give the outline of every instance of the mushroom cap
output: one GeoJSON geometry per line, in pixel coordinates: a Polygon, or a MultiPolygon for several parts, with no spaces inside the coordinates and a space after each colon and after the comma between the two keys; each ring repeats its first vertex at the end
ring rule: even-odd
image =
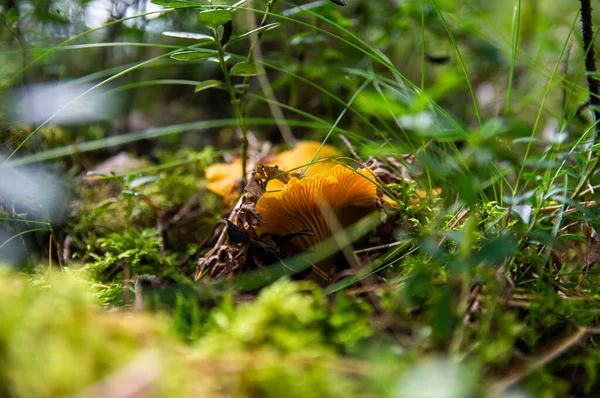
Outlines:
{"type": "Polygon", "coordinates": [[[236,158],[230,163],[217,163],[205,168],[205,175],[209,183],[207,189],[221,196],[227,196],[231,191],[237,179],[241,177],[242,163],[241,158],[236,158]]]}
{"type": "Polygon", "coordinates": [[[329,172],[327,176],[321,174],[305,177],[301,179],[293,177],[280,192],[267,192],[257,201],[256,209],[266,223],[256,229],[259,234],[283,235],[304,230],[311,230],[316,236],[300,236],[289,242],[298,249],[308,249],[317,245],[332,235],[331,226],[339,225],[344,228],[354,223],[376,208],[377,198],[377,187],[372,181],[375,175],[368,169],[355,170],[341,165],[336,165],[329,172]]]}
{"type": "MultiPolygon", "coordinates": [[[[333,158],[341,156],[341,152],[334,148],[328,145],[324,145],[319,152],[322,143],[314,141],[304,141],[296,144],[294,148],[280,153],[277,157],[276,162],[280,168],[287,171],[303,166],[312,161],[313,157],[317,160],[327,158],[333,158]]],[[[303,176],[309,176],[321,174],[325,175],[335,166],[335,162],[325,161],[313,164],[305,168],[301,168],[299,171],[306,169],[303,176]]]]}
{"type": "MultiPolygon", "coordinates": [[[[294,148],[282,152],[277,155],[273,161],[268,161],[261,164],[270,165],[278,165],[280,169],[287,171],[305,165],[313,160],[313,156],[317,154],[316,160],[341,156],[341,152],[334,148],[325,144],[318,153],[317,152],[322,143],[314,141],[303,141],[297,143],[294,148]]],[[[208,190],[224,197],[232,197],[232,190],[237,194],[235,183],[241,178],[242,162],[239,156],[230,163],[219,163],[211,165],[205,169],[205,174],[208,181],[208,190]]],[[[303,175],[308,176],[320,174],[327,174],[332,167],[336,164],[330,161],[322,161],[309,166],[303,175]]],[[[268,189],[279,189],[283,187],[283,183],[276,180],[269,181],[268,189]]],[[[250,164],[249,170],[255,165],[250,164]]],[[[298,171],[305,170],[303,168],[298,171]]]]}

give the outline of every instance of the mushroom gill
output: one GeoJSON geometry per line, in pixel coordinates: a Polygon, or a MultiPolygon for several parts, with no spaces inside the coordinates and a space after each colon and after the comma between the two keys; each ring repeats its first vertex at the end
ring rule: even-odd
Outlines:
{"type": "Polygon", "coordinates": [[[375,179],[370,169],[362,169],[356,170],[340,165],[336,165],[329,171],[328,175],[319,174],[302,178],[292,177],[282,190],[277,192],[268,192],[261,196],[256,205],[256,209],[266,223],[258,228],[257,232],[262,235],[283,235],[304,230],[311,230],[316,236],[300,236],[289,242],[298,250],[308,249],[314,247],[332,235],[331,226],[336,224],[346,228],[360,219],[375,209],[377,201],[377,187],[371,180],[375,179]]]}

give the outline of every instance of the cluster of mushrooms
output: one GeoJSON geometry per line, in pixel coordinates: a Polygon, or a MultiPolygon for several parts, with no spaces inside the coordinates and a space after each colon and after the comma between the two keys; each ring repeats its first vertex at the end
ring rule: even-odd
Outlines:
{"type": "MultiPolygon", "coordinates": [[[[331,272],[324,267],[324,258],[320,254],[321,245],[337,231],[345,229],[379,208],[382,202],[397,208],[397,202],[378,190],[377,175],[368,167],[356,169],[334,160],[342,155],[336,148],[316,142],[304,141],[297,144],[293,149],[263,157],[259,163],[268,168],[271,177],[258,182],[261,187],[252,181],[246,186],[244,195],[237,203],[228,224],[230,243],[246,245],[246,255],[241,262],[255,266],[261,258],[280,260],[287,256],[303,252],[307,253],[312,264],[312,271],[326,280],[331,272]],[[256,189],[248,188],[254,183],[256,189]]],[[[206,176],[209,182],[208,189],[224,198],[226,205],[232,205],[239,196],[239,185],[241,166],[241,158],[228,163],[214,164],[206,169],[206,176]]],[[[204,274],[203,270],[209,265],[206,258],[201,263],[197,277],[204,274]]],[[[223,250],[219,253],[208,253],[216,262],[225,255],[223,250]]],[[[224,261],[238,261],[230,253],[224,261]]]]}

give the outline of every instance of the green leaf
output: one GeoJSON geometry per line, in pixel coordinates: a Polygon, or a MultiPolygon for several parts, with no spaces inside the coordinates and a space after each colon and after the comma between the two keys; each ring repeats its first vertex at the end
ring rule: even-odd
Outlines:
{"type": "Polygon", "coordinates": [[[232,43],[234,43],[243,39],[250,36],[250,35],[259,33],[274,29],[280,26],[282,24],[280,23],[271,23],[257,28],[247,32],[231,40],[227,43],[228,45],[232,43]]]}
{"type": "Polygon", "coordinates": [[[447,341],[451,336],[454,328],[455,320],[454,320],[452,304],[454,303],[452,292],[448,287],[444,287],[440,295],[434,303],[432,310],[431,329],[432,327],[432,339],[437,344],[441,344],[447,341]]]}
{"type": "Polygon", "coordinates": [[[175,53],[170,56],[171,58],[180,61],[188,61],[193,60],[210,58],[216,56],[218,52],[211,52],[205,51],[207,52],[191,51],[183,51],[175,53]]]}
{"type": "Polygon", "coordinates": [[[249,84],[237,84],[233,86],[234,90],[236,90],[236,92],[242,92],[242,90],[246,89],[246,91],[249,87],[249,84]]]}
{"type": "Polygon", "coordinates": [[[265,71],[262,67],[251,62],[243,61],[245,62],[240,62],[234,65],[233,66],[230,71],[230,74],[236,76],[253,76],[260,75],[265,73],[265,71]]]}
{"type": "Polygon", "coordinates": [[[151,0],[151,3],[161,6],[172,8],[197,8],[202,6],[201,4],[194,2],[182,0],[151,0]]]}
{"type": "Polygon", "coordinates": [[[221,81],[217,80],[208,80],[199,84],[195,87],[194,92],[198,92],[211,88],[219,88],[225,84],[221,81]]]}
{"type": "Polygon", "coordinates": [[[293,36],[290,41],[290,46],[297,46],[301,44],[304,44],[308,45],[318,43],[323,43],[325,40],[325,36],[321,34],[309,33],[300,33],[293,36]]]}
{"type": "Polygon", "coordinates": [[[125,197],[128,198],[133,198],[145,196],[141,193],[130,190],[122,190],[120,194],[125,197]]]}
{"type": "Polygon", "coordinates": [[[512,213],[525,224],[527,225],[531,222],[532,209],[533,211],[532,206],[528,205],[517,205],[513,207],[512,208],[512,213]]]}
{"type": "Polygon", "coordinates": [[[9,25],[13,23],[18,20],[19,16],[17,9],[18,8],[12,7],[14,8],[10,8],[6,14],[6,24],[9,25]]]}
{"type": "Polygon", "coordinates": [[[143,176],[135,179],[129,183],[129,189],[131,190],[138,187],[143,185],[160,179],[160,176],[143,176]]]}
{"type": "Polygon", "coordinates": [[[418,135],[423,137],[432,138],[439,142],[452,142],[464,140],[468,139],[468,136],[463,133],[462,131],[453,129],[429,129],[423,130],[417,132],[418,135]]]}
{"type": "Polygon", "coordinates": [[[355,106],[361,111],[370,115],[378,115],[384,117],[388,117],[391,115],[405,115],[408,111],[407,106],[392,96],[385,97],[374,90],[366,90],[368,91],[363,91],[358,94],[355,101],[355,106]]]}
{"type": "Polygon", "coordinates": [[[95,219],[99,217],[107,211],[110,206],[114,203],[118,203],[116,199],[110,199],[99,203],[92,211],[92,218],[95,219]]]}
{"type": "Polygon", "coordinates": [[[208,10],[199,12],[197,19],[200,23],[210,28],[215,29],[223,25],[232,19],[232,15],[229,11],[225,10],[208,10]]]}
{"type": "Polygon", "coordinates": [[[161,33],[165,36],[177,38],[180,38],[196,40],[200,41],[201,40],[207,40],[214,41],[213,37],[209,35],[198,33],[187,32],[169,31],[168,31],[161,33]]]}

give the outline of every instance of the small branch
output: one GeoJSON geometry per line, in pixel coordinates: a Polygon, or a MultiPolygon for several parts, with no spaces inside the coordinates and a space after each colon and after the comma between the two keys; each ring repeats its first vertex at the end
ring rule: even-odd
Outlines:
{"type": "Polygon", "coordinates": [[[395,247],[400,245],[404,242],[397,241],[395,242],[389,243],[358,250],[355,250],[354,253],[356,255],[375,251],[382,250],[395,247]]]}
{"type": "Polygon", "coordinates": [[[210,243],[216,236],[215,232],[219,223],[217,223],[213,228],[210,234],[201,241],[195,251],[187,256],[177,264],[176,268],[181,269],[184,267],[204,249],[206,245],[210,243]]]}
{"type": "MultiPolygon", "coordinates": [[[[220,233],[218,238],[212,249],[211,249],[206,253],[205,257],[209,257],[218,251],[219,247],[224,243],[227,235],[227,228],[224,226],[220,233]]],[[[228,218],[229,221],[234,222],[237,216],[237,213],[242,204],[244,199],[244,195],[242,194],[235,206],[233,208],[228,218]]],[[[202,275],[201,272],[200,265],[199,265],[194,278],[195,281],[198,281],[202,275]]],[[[219,221],[213,230],[213,234],[214,234],[218,225],[224,225],[223,221],[219,221]]]]}
{"type": "Polygon", "coordinates": [[[349,150],[353,157],[358,161],[362,163],[365,163],[358,154],[353,146],[347,138],[342,134],[337,134],[340,139],[346,146],[349,150]]]}
{"type": "Polygon", "coordinates": [[[49,271],[51,275],[52,269],[52,251],[53,237],[53,233],[50,234],[49,243],[49,254],[48,252],[49,258],[49,271]]]}
{"type": "Polygon", "coordinates": [[[73,398],[127,398],[152,396],[156,388],[156,385],[164,370],[164,359],[158,350],[148,350],[143,352],[130,363],[113,373],[89,386],[80,394],[69,396],[73,398]]]}
{"type": "MultiPolygon", "coordinates": [[[[540,208],[539,212],[542,213],[552,213],[559,210],[564,207],[562,206],[564,205],[554,205],[556,206],[551,206],[540,208]]],[[[597,202],[592,200],[593,201],[585,202],[579,202],[579,205],[583,207],[590,208],[597,206],[597,202]]],[[[571,208],[571,209],[566,210],[562,213],[565,214],[569,214],[577,212],[579,210],[575,208],[571,208]]]]}
{"type": "Polygon", "coordinates": [[[539,368],[544,366],[564,353],[575,345],[578,344],[581,339],[589,333],[588,329],[580,328],[563,340],[557,343],[539,356],[521,368],[520,367],[507,377],[497,382],[490,387],[494,395],[500,395],[539,368]]]}
{"type": "Polygon", "coordinates": [[[125,304],[129,304],[130,300],[130,296],[131,276],[131,267],[130,263],[128,259],[123,259],[124,265],[124,295],[123,299],[125,304]]]}
{"type": "Polygon", "coordinates": [[[600,121],[600,86],[599,81],[595,77],[591,75],[597,73],[595,61],[594,41],[591,0],[580,0],[581,6],[581,12],[582,34],[585,53],[585,63],[587,74],[588,72],[587,79],[590,97],[590,104],[594,117],[594,123],[596,123],[595,132],[596,130],[595,139],[596,141],[600,140],[600,128],[597,123],[600,121]]]}
{"type": "MultiPolygon", "coordinates": [[[[271,112],[281,133],[282,137],[288,146],[292,147],[296,142],[290,127],[285,122],[285,118],[281,107],[277,104],[277,100],[272,88],[266,75],[258,75],[257,78],[262,89],[265,95],[269,100],[268,105],[271,112]]],[[[263,33],[262,31],[257,33],[251,44],[247,58],[248,62],[254,62],[255,59],[259,61],[263,59],[260,46],[260,43],[263,33]]],[[[247,76],[243,79],[242,91],[240,95],[242,117],[246,120],[248,115],[248,108],[249,104],[248,97],[248,93],[251,77],[247,76]]],[[[276,4],[276,0],[268,0],[263,18],[258,26],[260,28],[267,24],[270,13],[274,8],[276,4]]],[[[248,17],[251,26],[254,22],[253,14],[249,13],[248,17]]]]}

